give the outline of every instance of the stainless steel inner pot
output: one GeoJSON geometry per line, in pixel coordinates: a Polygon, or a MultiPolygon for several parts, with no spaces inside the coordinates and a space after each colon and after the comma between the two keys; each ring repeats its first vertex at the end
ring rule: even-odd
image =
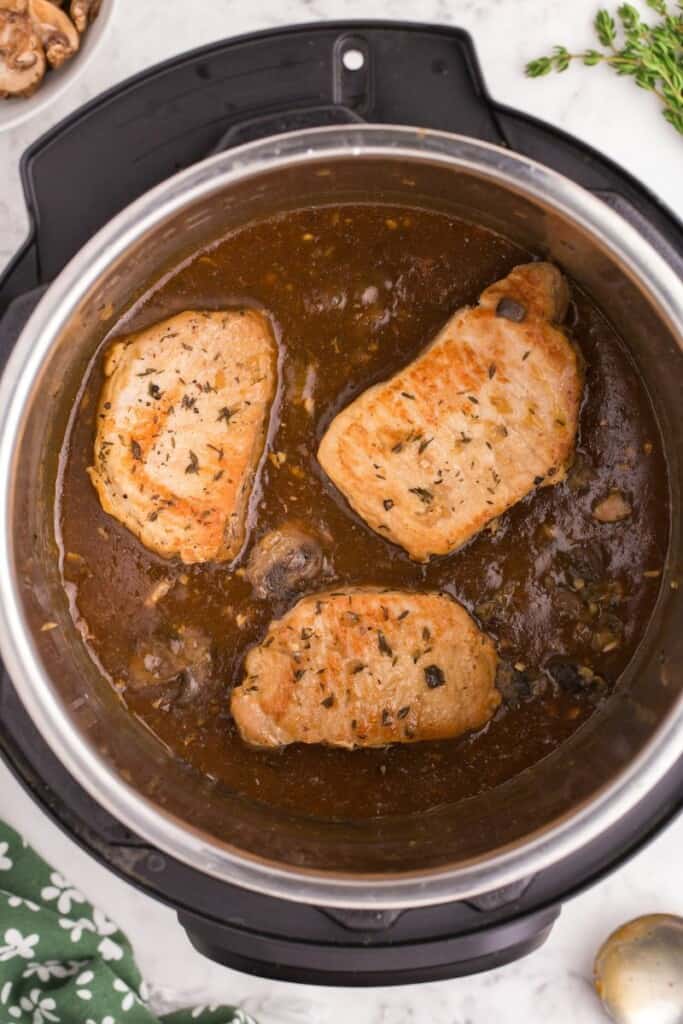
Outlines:
{"type": "Polygon", "coordinates": [[[18,691],[41,733],[74,777],[114,816],[161,849],[203,871],[245,887],[299,901],[356,907],[424,905],[491,890],[545,868],[602,833],[651,789],[683,752],[683,623],[680,575],[683,340],[683,286],[669,265],[616,212],[565,178],[502,149],[460,137],[420,130],[365,126],[313,130],[265,140],[212,158],[170,179],[128,207],[87,244],[50,287],[18,341],[0,386],[0,650],[18,691]],[[409,816],[339,823],[281,813],[245,799],[191,772],[127,712],[94,665],[73,622],[59,578],[53,521],[58,457],[71,408],[92,354],[113,322],[158,278],[198,248],[248,222],[289,208],[343,201],[396,201],[457,214],[500,232],[556,262],[590,293],[628,343],[650,394],[668,456],[671,517],[669,553],[656,609],[639,649],[611,699],[566,744],[531,769],[479,797],[409,816]],[[57,622],[57,628],[40,632],[45,621],[57,622]]]}

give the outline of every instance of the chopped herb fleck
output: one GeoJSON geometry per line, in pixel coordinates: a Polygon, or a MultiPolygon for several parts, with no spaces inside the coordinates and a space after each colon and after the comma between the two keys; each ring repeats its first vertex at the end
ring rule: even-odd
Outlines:
{"type": "Polygon", "coordinates": [[[433,440],[433,437],[429,437],[431,438],[421,440],[418,450],[418,454],[422,454],[433,440]]]}
{"type": "Polygon", "coordinates": [[[228,424],[237,411],[238,407],[231,408],[227,407],[223,407],[219,410],[218,421],[224,421],[228,424]]]}
{"type": "Polygon", "coordinates": [[[142,461],[142,450],[140,444],[135,440],[131,440],[131,448],[132,454],[134,459],[138,461],[142,461]]]}
{"type": "Polygon", "coordinates": [[[185,469],[185,474],[195,474],[199,472],[199,464],[197,456],[194,452],[190,450],[189,454],[190,460],[189,464],[185,469]]]}
{"type": "Polygon", "coordinates": [[[491,364],[488,368],[488,375],[489,379],[493,379],[496,373],[497,368],[495,364],[491,364]]]}
{"type": "Polygon", "coordinates": [[[402,620],[409,615],[409,610],[407,609],[401,612],[397,617],[397,621],[401,621],[402,620]]]}
{"type": "Polygon", "coordinates": [[[153,399],[157,400],[161,398],[162,393],[158,385],[154,383],[150,383],[148,386],[148,391],[150,395],[153,399]]]}
{"type": "Polygon", "coordinates": [[[384,499],[383,501],[383,505],[384,509],[388,511],[392,509],[394,505],[394,503],[392,499],[384,499]]]}
{"type": "Polygon", "coordinates": [[[424,488],[420,487],[416,487],[412,488],[409,488],[410,493],[415,494],[424,504],[428,504],[432,502],[433,498],[432,493],[428,490],[424,488]]]}
{"type": "Polygon", "coordinates": [[[404,391],[402,391],[401,394],[404,397],[410,400],[415,400],[415,395],[404,391]]]}
{"type": "Polygon", "coordinates": [[[399,453],[403,448],[403,442],[397,442],[391,449],[392,453],[399,453]]]}
{"type": "Polygon", "coordinates": [[[424,668],[425,679],[428,687],[431,689],[437,688],[445,685],[446,680],[443,671],[439,666],[433,664],[424,668]]]}
{"type": "Polygon", "coordinates": [[[378,631],[378,646],[381,653],[390,657],[394,654],[382,631],[378,631]]]}
{"type": "Polygon", "coordinates": [[[392,722],[392,717],[390,712],[388,708],[384,708],[382,711],[382,715],[381,720],[383,726],[389,726],[392,722]]]}
{"type": "Polygon", "coordinates": [[[192,409],[196,404],[196,397],[191,397],[187,394],[182,396],[181,407],[188,410],[192,409]]]}
{"type": "Polygon", "coordinates": [[[410,712],[410,705],[400,708],[397,714],[397,718],[400,720],[404,719],[410,712]]]}
{"type": "Polygon", "coordinates": [[[328,709],[334,705],[335,700],[334,695],[329,695],[321,701],[321,706],[322,706],[328,709]]]}

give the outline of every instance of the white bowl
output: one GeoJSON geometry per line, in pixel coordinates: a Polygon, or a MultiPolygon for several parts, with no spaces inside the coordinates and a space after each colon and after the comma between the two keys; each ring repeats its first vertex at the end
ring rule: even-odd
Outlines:
{"type": "Polygon", "coordinates": [[[97,17],[81,37],[81,44],[77,53],[60,68],[47,70],[39,88],[29,97],[16,97],[0,100],[0,132],[18,125],[43,110],[63,93],[81,74],[92,58],[93,54],[100,48],[113,12],[114,0],[102,0],[101,8],[97,17]]]}

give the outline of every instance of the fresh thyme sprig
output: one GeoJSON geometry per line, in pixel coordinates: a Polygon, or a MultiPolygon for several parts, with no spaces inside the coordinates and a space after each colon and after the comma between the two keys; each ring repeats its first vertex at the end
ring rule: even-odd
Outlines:
{"type": "Polygon", "coordinates": [[[633,4],[623,3],[617,9],[619,29],[614,17],[605,9],[599,10],[595,18],[594,25],[599,41],[606,50],[587,49],[578,53],[570,53],[565,47],[555,46],[551,55],[533,60],[526,65],[526,74],[531,77],[543,76],[552,71],[564,72],[572,61],[579,60],[590,67],[605,62],[620,75],[631,75],[639,87],[654,92],[663,105],[663,116],[678,132],[683,133],[683,0],[676,4],[679,13],[670,13],[666,0],[645,0],[646,5],[662,17],[655,25],[646,24],[633,4]]]}

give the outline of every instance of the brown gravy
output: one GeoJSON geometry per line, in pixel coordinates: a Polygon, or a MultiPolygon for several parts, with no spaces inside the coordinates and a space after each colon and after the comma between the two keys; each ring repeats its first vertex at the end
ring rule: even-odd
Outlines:
{"type": "Polygon", "coordinates": [[[281,405],[254,508],[248,545],[233,569],[243,564],[255,539],[292,518],[316,527],[335,572],[324,585],[368,584],[445,591],[463,603],[493,637],[506,664],[502,679],[505,702],[484,731],[456,740],[350,752],[300,744],[277,752],[250,749],[240,740],[229,714],[229,690],[239,682],[244,653],[287,606],[281,601],[256,600],[247,579],[224,565],[185,566],[151,555],[128,531],[103,512],[85,471],[91,462],[98,397],[102,382],[102,350],[96,359],[67,442],[60,506],[64,580],[73,586],[77,611],[89,631],[89,642],[127,704],[181,759],[243,795],[304,814],[336,819],[405,813],[459,800],[491,788],[537,762],[574,732],[609,692],[635,650],[653,606],[667,541],[666,470],[652,408],[625,348],[601,312],[575,287],[568,326],[586,361],[586,383],[575,466],[566,482],[528,497],[457,553],[420,566],[364,525],[325,478],[315,460],[318,441],[334,414],[367,386],[392,374],[418,353],[457,306],[476,301],[479,291],[530,255],[503,237],[446,215],[389,206],[351,205],[298,211],[247,227],[195,256],[153,290],[112,333],[121,335],[184,309],[215,309],[247,302],[266,309],[278,327],[282,358],[281,405]],[[197,627],[211,637],[215,684],[210,693],[184,705],[126,687],[132,650],[151,635],[169,634],[180,625],[197,627]],[[620,523],[598,524],[590,510],[614,488],[633,505],[633,515],[620,523]],[[161,579],[172,583],[157,604],[144,604],[161,579]]]}

